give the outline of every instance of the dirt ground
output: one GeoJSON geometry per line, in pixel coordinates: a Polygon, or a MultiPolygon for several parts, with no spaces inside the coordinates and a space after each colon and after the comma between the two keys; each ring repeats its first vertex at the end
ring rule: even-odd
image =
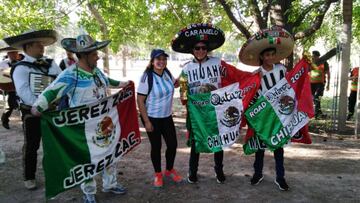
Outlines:
{"type": "MultiPolygon", "coordinates": [[[[280,191],[274,183],[275,171],[273,156],[270,152],[266,153],[264,168],[264,179],[262,183],[253,187],[249,183],[253,171],[252,164],[255,156],[247,156],[243,154],[241,141],[225,152],[224,163],[224,169],[227,179],[225,184],[216,184],[213,167],[213,154],[201,154],[199,166],[199,183],[191,185],[187,183],[175,184],[167,180],[162,190],[152,188],[153,170],[150,158],[150,143],[142,127],[142,143],[135,149],[123,158],[118,164],[119,174],[117,180],[128,188],[128,194],[119,196],[101,193],[101,180],[97,177],[98,187],[97,202],[360,202],[360,141],[346,136],[319,134],[312,134],[313,145],[293,144],[285,148],[285,159],[286,179],[291,188],[288,192],[280,191]]],[[[45,202],[44,174],[42,168],[42,148],[39,152],[37,176],[38,189],[31,191],[25,190],[22,179],[22,151],[23,137],[19,112],[15,111],[11,118],[9,131],[0,126],[0,147],[6,154],[6,162],[0,166],[0,202],[12,203],[21,202],[45,202]]],[[[175,111],[175,121],[177,128],[178,148],[174,167],[185,177],[187,173],[190,149],[186,146],[184,113],[180,108],[175,111]]],[[[48,202],[82,202],[82,194],[78,186],[57,196],[48,202]]]]}

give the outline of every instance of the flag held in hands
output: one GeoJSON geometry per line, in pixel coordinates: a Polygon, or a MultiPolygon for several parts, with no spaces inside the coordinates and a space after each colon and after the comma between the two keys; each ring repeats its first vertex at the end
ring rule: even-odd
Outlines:
{"type": "Polygon", "coordinates": [[[44,151],[43,166],[45,173],[46,199],[48,199],[67,189],[74,187],[102,172],[107,167],[115,163],[123,156],[130,151],[141,142],[135,100],[134,84],[131,83],[117,93],[92,104],[67,109],[60,111],[48,112],[44,112],[41,117],[41,123],[43,139],[43,147],[44,151]]]}
{"type": "Polygon", "coordinates": [[[273,151],[281,147],[291,139],[296,142],[300,142],[310,144],[311,142],[308,132],[307,124],[310,118],[314,116],[313,105],[308,73],[309,64],[303,58],[292,70],[287,73],[285,78],[281,80],[272,88],[263,95],[245,112],[245,116],[249,125],[255,132],[256,136],[251,138],[247,137],[244,147],[245,154],[250,154],[255,152],[259,149],[263,149],[265,146],[273,151]]]}
{"type": "Polygon", "coordinates": [[[190,119],[191,131],[195,144],[196,152],[204,152],[208,153],[221,151],[223,148],[228,147],[235,143],[240,134],[240,126],[244,111],[247,107],[249,102],[259,88],[260,82],[259,74],[248,74],[249,77],[240,82],[237,82],[210,92],[192,95],[188,95],[188,111],[190,119]]]}

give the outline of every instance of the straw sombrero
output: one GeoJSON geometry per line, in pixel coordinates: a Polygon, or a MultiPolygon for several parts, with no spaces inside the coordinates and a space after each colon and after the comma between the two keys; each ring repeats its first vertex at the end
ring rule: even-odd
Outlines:
{"type": "Polygon", "coordinates": [[[294,40],[291,34],[284,29],[280,27],[273,27],[273,28],[262,30],[256,33],[243,45],[239,53],[239,58],[241,62],[247,65],[256,66],[260,66],[259,56],[262,51],[268,48],[276,48],[276,54],[275,58],[276,62],[280,61],[288,56],[292,53],[294,45],[294,40]]]}
{"type": "Polygon", "coordinates": [[[193,46],[198,42],[202,41],[206,43],[209,51],[211,51],[222,46],[225,41],[225,36],[222,30],[218,28],[211,24],[205,23],[198,23],[196,24],[191,24],[178,32],[172,42],[172,49],[177,52],[184,53],[192,53],[193,46]]]}
{"type": "Polygon", "coordinates": [[[4,38],[4,41],[11,47],[19,49],[22,49],[24,44],[31,42],[42,42],[43,45],[46,46],[50,45],[56,42],[57,38],[57,34],[56,31],[52,30],[39,30],[37,31],[31,31],[15,36],[4,38]]]}
{"type": "Polygon", "coordinates": [[[81,53],[90,52],[101,49],[107,46],[111,41],[112,40],[106,40],[101,42],[97,41],[94,41],[91,36],[87,35],[79,35],[76,39],[74,38],[66,38],[61,41],[61,44],[64,49],[70,52],[77,53],[81,53]]]}

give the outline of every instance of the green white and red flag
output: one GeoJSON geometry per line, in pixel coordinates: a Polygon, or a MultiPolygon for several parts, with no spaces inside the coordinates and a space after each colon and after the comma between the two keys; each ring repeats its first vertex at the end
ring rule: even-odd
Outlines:
{"type": "Polygon", "coordinates": [[[222,88],[206,93],[188,95],[188,99],[187,104],[190,121],[191,132],[194,139],[196,152],[204,152],[208,153],[221,151],[224,148],[229,147],[234,144],[240,134],[240,126],[243,114],[252,98],[258,89],[260,84],[260,79],[259,74],[248,74],[248,77],[240,82],[237,82],[222,88]]]}
{"type": "Polygon", "coordinates": [[[46,198],[48,199],[66,190],[76,186],[100,173],[107,167],[117,162],[126,154],[141,142],[135,100],[134,84],[132,83],[117,93],[92,104],[67,109],[60,111],[48,112],[44,112],[41,117],[42,136],[44,153],[43,162],[43,166],[45,173],[45,178],[46,198]]]}
{"type": "Polygon", "coordinates": [[[291,71],[287,72],[285,78],[281,80],[272,88],[259,98],[257,100],[252,106],[247,109],[245,116],[248,124],[255,133],[247,133],[245,140],[245,145],[243,146],[245,154],[250,154],[255,152],[259,149],[267,148],[273,151],[281,147],[291,139],[292,141],[310,144],[311,140],[309,136],[307,124],[310,118],[314,116],[313,104],[309,80],[308,72],[310,64],[305,59],[301,59],[291,71]]]}

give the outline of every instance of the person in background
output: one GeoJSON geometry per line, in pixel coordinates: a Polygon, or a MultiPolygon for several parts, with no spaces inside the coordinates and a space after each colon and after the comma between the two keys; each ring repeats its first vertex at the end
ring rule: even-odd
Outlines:
{"type": "Polygon", "coordinates": [[[161,135],[164,139],[167,147],[165,155],[166,161],[166,170],[164,171],[164,175],[171,178],[174,182],[178,183],[182,181],[182,177],[177,172],[174,168],[174,163],[176,155],[177,143],[176,131],[172,115],[172,111],[174,88],[178,86],[175,79],[167,68],[167,60],[168,54],[166,54],[164,50],[158,49],[153,49],[150,56],[151,57],[150,61],[140,81],[137,92],[138,92],[137,101],[142,120],[149,138],[151,146],[151,159],[155,172],[155,176],[153,185],[158,188],[163,186],[163,174],[161,168],[161,146],[162,144],[161,135]]]}
{"type": "MultiPolygon", "coordinates": [[[[10,47],[7,47],[0,49],[0,52],[4,51],[8,53],[6,59],[1,62],[0,63],[0,75],[1,73],[3,77],[10,77],[10,75],[5,75],[4,71],[9,70],[16,63],[22,59],[21,55],[17,52],[20,50],[10,47]]],[[[4,111],[1,117],[2,126],[7,129],[10,129],[9,123],[10,119],[9,119],[13,111],[13,110],[18,108],[18,97],[17,97],[15,89],[12,90],[4,91],[7,96],[8,109],[4,111]]]]}
{"type": "Polygon", "coordinates": [[[347,120],[351,120],[354,114],[356,102],[357,96],[358,81],[359,67],[355,67],[351,70],[349,80],[351,80],[350,94],[348,98],[348,108],[349,114],[348,112],[347,120]]]}
{"type": "Polygon", "coordinates": [[[310,76],[311,89],[315,106],[315,118],[321,118],[326,117],[323,113],[321,109],[321,98],[323,95],[325,88],[325,84],[326,86],[326,91],[330,90],[329,89],[330,81],[330,76],[329,65],[326,61],[322,62],[319,60],[320,56],[320,52],[318,51],[314,51],[312,52],[313,58],[313,62],[316,65],[311,67],[310,76]]]}
{"type": "Polygon", "coordinates": [[[64,70],[77,62],[77,58],[75,57],[74,53],[67,51],[66,52],[67,57],[61,60],[60,65],[59,63],[59,67],[62,69],[60,70],[64,70]]]}

